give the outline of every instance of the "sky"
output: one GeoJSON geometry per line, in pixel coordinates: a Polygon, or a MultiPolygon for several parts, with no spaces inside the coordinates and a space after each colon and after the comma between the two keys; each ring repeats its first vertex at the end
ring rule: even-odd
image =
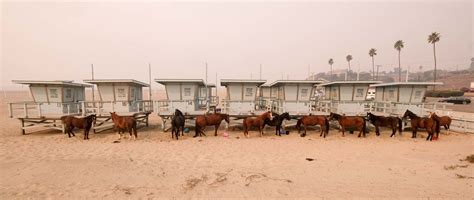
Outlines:
{"type": "MultiPolygon", "coordinates": [[[[95,1],[77,2],[23,2],[1,1],[1,11],[1,89],[20,89],[10,81],[17,79],[36,80],[72,80],[80,82],[91,77],[91,64],[94,64],[95,78],[128,78],[148,82],[148,64],[152,67],[152,78],[205,78],[205,67],[208,63],[208,81],[212,83],[218,78],[259,79],[259,65],[262,65],[262,78],[271,81],[279,79],[305,79],[310,74],[329,71],[328,59],[334,58],[334,69],[345,69],[348,65],[344,57],[350,53],[353,57],[351,64],[353,70],[368,71],[373,67],[368,52],[371,47],[377,49],[375,65],[382,65],[381,70],[391,70],[398,65],[398,53],[393,47],[396,40],[404,40],[405,46],[401,52],[401,64],[404,69],[417,69],[420,65],[425,70],[434,69],[433,46],[426,41],[430,32],[440,32],[441,40],[436,45],[438,68],[451,70],[467,68],[474,53],[473,1],[446,0],[442,1],[334,1],[262,2],[240,1],[214,2],[159,2],[155,1],[135,2],[95,1]]],[[[156,82],[151,87],[159,87],[156,82]]]]}

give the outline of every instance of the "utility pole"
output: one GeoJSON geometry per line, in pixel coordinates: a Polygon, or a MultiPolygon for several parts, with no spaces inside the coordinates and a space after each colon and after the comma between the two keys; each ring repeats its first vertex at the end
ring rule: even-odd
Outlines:
{"type": "Polygon", "coordinates": [[[262,64],[260,64],[259,75],[259,80],[262,80],[262,64]]]}
{"type": "Polygon", "coordinates": [[[383,66],[381,65],[377,65],[377,69],[376,72],[377,70],[376,75],[376,79],[378,82],[379,76],[379,68],[383,66]]]}
{"type": "Polygon", "coordinates": [[[151,63],[149,63],[149,99],[151,102],[152,94],[151,79],[151,63]]]}
{"type": "Polygon", "coordinates": [[[206,112],[209,112],[210,108],[209,95],[208,80],[208,64],[206,61],[205,66],[205,80],[206,96],[206,112]]]}
{"type": "MultiPolygon", "coordinates": [[[[93,83],[92,85],[92,97],[93,103],[95,101],[95,97],[94,90],[95,85],[93,83]]],[[[94,79],[94,67],[92,63],[91,65],[91,77],[93,81],[94,79]]]]}

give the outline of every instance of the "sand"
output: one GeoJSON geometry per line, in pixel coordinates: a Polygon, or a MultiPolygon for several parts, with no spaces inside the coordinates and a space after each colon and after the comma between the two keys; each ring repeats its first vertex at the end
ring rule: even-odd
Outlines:
{"type": "MultiPolygon", "coordinates": [[[[267,129],[265,137],[259,137],[256,131],[251,132],[251,138],[244,138],[241,131],[230,132],[228,138],[222,136],[224,129],[219,130],[220,136],[212,136],[212,128],[208,128],[208,137],[192,138],[191,133],[178,141],[172,140],[169,132],[163,133],[159,126],[159,118],[153,115],[150,127],[139,129],[138,141],[123,140],[119,143],[113,143],[118,137],[113,131],[91,134],[89,142],[82,140],[82,132],[70,139],[58,131],[44,131],[21,136],[18,121],[7,117],[5,102],[17,98],[17,94],[8,94],[7,98],[2,97],[0,103],[1,136],[0,143],[0,199],[27,198],[75,199],[82,198],[120,199],[153,198],[259,198],[263,199],[278,198],[305,198],[309,199],[326,198],[391,198],[395,199],[424,198],[473,199],[474,164],[460,160],[474,153],[474,135],[455,133],[441,136],[440,141],[426,142],[424,138],[410,139],[410,132],[404,132],[403,136],[389,137],[389,132],[385,130],[379,138],[372,132],[365,138],[357,138],[355,134],[344,137],[335,129],[331,129],[328,138],[319,138],[319,131],[311,130],[306,138],[302,138],[293,131],[287,136],[273,136],[272,129],[267,129]]],[[[422,131],[419,136],[427,136],[422,131]]]]}

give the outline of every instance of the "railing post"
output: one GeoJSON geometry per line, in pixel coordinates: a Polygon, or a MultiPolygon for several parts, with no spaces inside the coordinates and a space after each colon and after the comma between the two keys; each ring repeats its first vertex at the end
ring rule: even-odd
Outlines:
{"type": "Polygon", "coordinates": [[[85,102],[83,101],[81,102],[82,116],[85,116],[86,114],[85,106],[85,102]]]}
{"type": "Polygon", "coordinates": [[[25,103],[23,104],[24,108],[24,116],[25,118],[28,117],[28,109],[27,111],[28,107],[27,109],[27,103],[25,103]]]}
{"type": "Polygon", "coordinates": [[[41,103],[39,103],[37,104],[38,114],[39,116],[37,117],[41,117],[42,116],[41,107],[41,103]]]}
{"type": "Polygon", "coordinates": [[[115,101],[111,101],[112,111],[113,112],[115,112],[115,101]]]}

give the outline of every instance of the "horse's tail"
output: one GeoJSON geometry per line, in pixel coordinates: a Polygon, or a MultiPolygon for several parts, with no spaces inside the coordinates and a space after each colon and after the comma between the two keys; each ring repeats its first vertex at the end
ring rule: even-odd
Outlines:
{"type": "Polygon", "coordinates": [[[329,131],[329,120],[325,117],[324,116],[324,120],[326,128],[325,129],[327,130],[325,130],[327,134],[329,131]]]}
{"type": "Polygon", "coordinates": [[[434,126],[435,124],[435,130],[438,135],[440,131],[440,121],[438,120],[441,120],[437,117],[433,117],[433,119],[435,123],[434,126]]]}
{"type": "Polygon", "coordinates": [[[403,130],[402,129],[402,122],[401,118],[397,117],[398,123],[398,127],[400,135],[401,134],[403,130]]]}

